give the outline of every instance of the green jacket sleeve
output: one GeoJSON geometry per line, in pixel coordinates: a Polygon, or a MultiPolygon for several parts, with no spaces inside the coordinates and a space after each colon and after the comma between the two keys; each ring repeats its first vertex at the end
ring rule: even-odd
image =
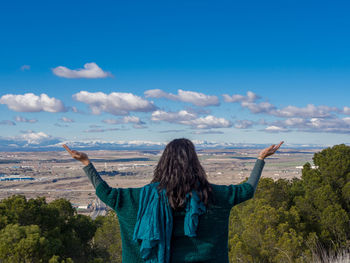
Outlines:
{"type": "Polygon", "coordinates": [[[93,185],[95,189],[96,189],[99,184],[103,182],[103,179],[102,179],[92,163],[90,163],[82,169],[84,170],[84,171],[87,176],[93,185]]]}
{"type": "Polygon", "coordinates": [[[257,159],[253,169],[247,182],[237,185],[235,185],[234,194],[234,200],[232,200],[232,204],[235,205],[245,201],[248,200],[253,197],[262,173],[263,168],[265,163],[264,160],[257,159]]]}
{"type": "Polygon", "coordinates": [[[116,210],[116,209],[119,204],[122,188],[113,188],[108,185],[104,180],[102,183],[97,186],[96,190],[96,194],[100,199],[102,201],[107,205],[113,209],[116,210]]]}
{"type": "Polygon", "coordinates": [[[245,201],[253,197],[263,169],[264,165],[264,161],[258,159],[255,164],[248,181],[241,184],[235,185],[212,185],[215,195],[216,203],[220,206],[230,208],[233,206],[245,201]]]}
{"type": "Polygon", "coordinates": [[[253,169],[249,178],[248,179],[247,183],[248,183],[254,188],[254,192],[255,192],[263,170],[265,163],[265,161],[260,159],[257,159],[253,169]]]}
{"type": "Polygon", "coordinates": [[[120,188],[113,188],[108,185],[100,176],[96,170],[92,163],[90,163],[90,164],[84,167],[83,169],[93,185],[96,191],[96,194],[100,199],[102,201],[107,205],[113,209],[116,207],[119,201],[120,193],[120,188]]]}

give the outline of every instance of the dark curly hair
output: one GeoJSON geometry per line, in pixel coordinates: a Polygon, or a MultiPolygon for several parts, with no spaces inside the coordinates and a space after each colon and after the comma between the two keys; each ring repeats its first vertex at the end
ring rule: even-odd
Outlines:
{"type": "Polygon", "coordinates": [[[165,189],[171,206],[172,208],[176,209],[184,207],[186,200],[186,194],[191,192],[193,189],[196,190],[198,195],[203,203],[207,206],[211,195],[212,189],[207,179],[205,171],[200,163],[193,144],[190,140],[183,138],[179,139],[176,139],[167,144],[161,157],[155,169],[152,183],[159,182],[159,189],[165,189]]]}

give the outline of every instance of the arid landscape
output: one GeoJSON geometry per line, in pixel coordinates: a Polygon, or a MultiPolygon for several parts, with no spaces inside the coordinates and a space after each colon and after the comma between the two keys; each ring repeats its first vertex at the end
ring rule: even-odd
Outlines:
{"type": "MultiPolygon", "coordinates": [[[[92,186],[82,169],[84,165],[73,159],[64,151],[56,152],[0,152],[0,200],[15,194],[22,194],[29,198],[34,198],[38,196],[45,196],[48,202],[60,198],[65,198],[75,205],[80,212],[93,214],[97,207],[103,208],[103,204],[97,200],[92,186]]],[[[88,151],[87,153],[104,180],[114,187],[140,187],[150,182],[154,168],[160,156],[161,152],[157,150],[153,151],[101,151],[88,151]]],[[[249,176],[259,151],[254,149],[198,150],[200,159],[207,173],[210,182],[217,184],[238,184],[249,176]]],[[[307,162],[312,162],[312,155],[319,150],[315,149],[300,150],[292,149],[282,149],[274,156],[267,159],[262,177],[269,177],[274,179],[300,177],[302,166],[307,162]]]]}

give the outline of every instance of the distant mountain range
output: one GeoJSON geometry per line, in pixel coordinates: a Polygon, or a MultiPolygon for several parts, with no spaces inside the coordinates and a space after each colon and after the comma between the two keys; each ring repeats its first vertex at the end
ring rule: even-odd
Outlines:
{"type": "MultiPolygon", "coordinates": [[[[19,141],[0,139],[0,151],[4,152],[11,151],[53,151],[62,150],[62,144],[68,144],[72,149],[97,150],[160,150],[164,148],[167,142],[139,141],[102,141],[98,140],[84,141],[62,141],[56,138],[54,138],[40,142],[30,143],[26,141],[17,140],[19,141]]],[[[241,148],[250,149],[263,149],[271,144],[238,143],[228,143],[205,141],[193,140],[194,143],[197,149],[237,149],[241,148]]],[[[331,146],[332,145],[298,144],[291,144],[285,143],[283,148],[306,149],[317,149],[331,146]]]]}

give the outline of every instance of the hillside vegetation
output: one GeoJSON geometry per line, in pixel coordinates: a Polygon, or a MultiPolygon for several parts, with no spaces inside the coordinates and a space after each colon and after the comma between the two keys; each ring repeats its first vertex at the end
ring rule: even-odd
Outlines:
{"type": "MultiPolygon", "coordinates": [[[[315,154],[313,159],[316,169],[312,169],[309,163],[304,164],[301,178],[290,181],[283,179],[275,181],[268,178],[261,179],[254,198],[233,208],[230,216],[229,251],[230,262],[289,262],[328,262],[326,258],[333,258],[333,263],[337,257],[349,257],[350,233],[350,147],[345,145],[337,145],[315,154]]],[[[109,212],[107,216],[97,218],[94,222],[87,216],[77,214],[68,200],[59,199],[47,204],[45,198],[27,199],[19,194],[0,201],[0,262],[4,263],[23,262],[77,263],[84,262],[96,263],[103,262],[121,262],[121,245],[118,221],[114,212],[109,212]]]]}
{"type": "Polygon", "coordinates": [[[326,257],[345,251],[350,245],[350,147],[345,145],[338,145],[325,149],[314,155],[313,160],[316,169],[312,169],[309,163],[304,164],[301,179],[294,179],[290,181],[282,179],[276,181],[266,178],[261,179],[254,198],[233,208],[231,214],[229,244],[231,262],[303,262],[322,261],[320,257],[326,257]]]}

